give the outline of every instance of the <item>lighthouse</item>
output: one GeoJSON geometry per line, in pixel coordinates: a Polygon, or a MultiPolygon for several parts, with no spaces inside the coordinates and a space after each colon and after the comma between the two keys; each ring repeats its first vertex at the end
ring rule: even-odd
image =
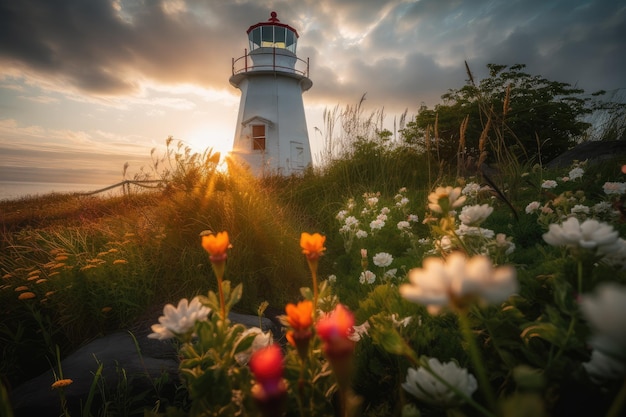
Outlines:
{"type": "Polygon", "coordinates": [[[309,61],[298,58],[296,53],[298,34],[294,28],[279,21],[276,12],[271,12],[269,20],[252,25],[247,30],[249,49],[245,49],[244,55],[232,61],[232,75],[229,80],[230,84],[242,91],[233,146],[232,157],[250,168],[253,174],[260,177],[270,175],[288,175],[300,173],[311,164],[311,152],[304,110],[302,94],[311,88],[312,82],[309,78],[309,61]]]}

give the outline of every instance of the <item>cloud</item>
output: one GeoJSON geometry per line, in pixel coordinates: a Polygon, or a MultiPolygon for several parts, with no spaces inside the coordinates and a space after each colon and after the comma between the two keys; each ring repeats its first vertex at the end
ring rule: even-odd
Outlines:
{"type": "Polygon", "coordinates": [[[0,0],[0,61],[5,66],[21,69],[23,73],[43,76],[68,89],[98,96],[118,96],[139,95],[145,83],[174,85],[193,84],[216,90],[229,88],[230,58],[242,55],[246,46],[245,29],[258,21],[267,20],[270,10],[278,10],[281,21],[293,25],[301,34],[299,51],[311,57],[314,87],[308,96],[314,101],[339,101],[371,90],[381,104],[401,108],[420,102],[432,103],[449,88],[460,88],[465,80],[463,60],[481,68],[488,63],[526,63],[529,71],[566,82],[579,82],[583,88],[625,88],[624,64],[626,59],[626,8],[610,0],[593,1],[477,0],[473,2],[428,0],[413,1],[341,0],[290,2],[221,1],[203,2],[196,1],[82,0],[0,0]],[[370,88],[374,76],[377,84],[370,88]]]}

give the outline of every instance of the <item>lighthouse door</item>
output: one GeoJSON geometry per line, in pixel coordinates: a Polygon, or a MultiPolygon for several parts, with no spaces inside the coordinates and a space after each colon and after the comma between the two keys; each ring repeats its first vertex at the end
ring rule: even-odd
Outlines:
{"type": "Polygon", "coordinates": [[[300,142],[295,142],[291,141],[290,144],[290,151],[291,169],[297,170],[301,170],[305,168],[304,163],[304,145],[300,142]]]}

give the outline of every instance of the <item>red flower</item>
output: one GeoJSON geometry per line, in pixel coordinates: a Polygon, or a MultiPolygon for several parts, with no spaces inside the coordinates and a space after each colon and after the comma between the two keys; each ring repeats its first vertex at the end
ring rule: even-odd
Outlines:
{"type": "Polygon", "coordinates": [[[249,365],[255,377],[257,382],[262,387],[262,393],[264,397],[271,397],[281,392],[284,384],[282,383],[283,371],[283,357],[281,349],[277,345],[273,344],[265,348],[254,351],[250,359],[249,365]]]}
{"type": "Polygon", "coordinates": [[[352,333],[354,324],[354,316],[346,307],[339,303],[335,308],[333,312],[320,319],[316,326],[317,332],[322,340],[327,343],[340,338],[347,338],[352,333]]]}

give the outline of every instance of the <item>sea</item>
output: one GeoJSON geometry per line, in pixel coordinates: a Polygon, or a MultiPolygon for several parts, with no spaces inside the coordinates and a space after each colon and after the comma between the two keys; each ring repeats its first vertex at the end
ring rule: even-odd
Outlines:
{"type": "MultiPolygon", "coordinates": [[[[64,183],[42,182],[6,181],[0,181],[0,201],[5,200],[14,200],[31,196],[43,195],[53,193],[63,193],[90,192],[102,189],[113,184],[64,183]]],[[[120,187],[104,192],[98,195],[105,196],[110,196],[121,192],[120,187]]]]}

